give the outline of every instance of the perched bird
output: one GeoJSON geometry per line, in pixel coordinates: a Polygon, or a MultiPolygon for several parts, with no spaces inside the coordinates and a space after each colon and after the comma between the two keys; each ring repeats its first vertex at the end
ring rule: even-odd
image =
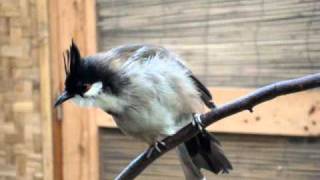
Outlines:
{"type": "MultiPolygon", "coordinates": [[[[202,110],[205,105],[210,108],[215,107],[210,93],[204,85],[197,79],[176,54],[162,47],[152,45],[140,44],[126,45],[114,48],[107,52],[97,54],[85,57],[81,57],[78,47],[73,41],[69,50],[67,50],[64,61],[66,76],[64,92],[56,99],[55,107],[70,99],[80,106],[91,106],[100,108],[112,116],[120,130],[124,133],[147,143],[156,150],[161,151],[160,145],[166,145],[161,143],[161,138],[175,134],[180,129],[189,123],[194,122],[200,124],[199,119],[195,121],[194,114],[202,110]]],[[[232,168],[231,164],[225,156],[218,141],[209,133],[202,129],[201,133],[182,144],[177,147],[178,154],[187,180],[196,180],[205,179],[200,170],[202,168],[206,169],[215,173],[223,172],[227,172],[232,168]]]]}

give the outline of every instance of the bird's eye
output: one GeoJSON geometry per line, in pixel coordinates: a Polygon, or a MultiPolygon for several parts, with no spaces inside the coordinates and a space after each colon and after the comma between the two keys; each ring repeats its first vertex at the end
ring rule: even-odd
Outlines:
{"type": "Polygon", "coordinates": [[[85,92],[89,90],[91,88],[91,84],[86,84],[88,83],[84,84],[83,85],[85,92]]]}

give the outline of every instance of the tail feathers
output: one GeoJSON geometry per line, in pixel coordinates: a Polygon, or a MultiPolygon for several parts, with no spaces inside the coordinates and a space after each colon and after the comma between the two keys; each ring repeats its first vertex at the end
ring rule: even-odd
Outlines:
{"type": "Polygon", "coordinates": [[[204,102],[207,107],[211,109],[215,109],[216,107],[215,103],[212,101],[206,101],[204,102]]]}
{"type": "Polygon", "coordinates": [[[224,154],[221,148],[220,149],[220,144],[218,140],[212,135],[205,131],[203,133],[199,133],[198,135],[186,142],[185,141],[185,146],[195,166],[199,168],[203,168],[213,172],[217,174],[221,172],[223,173],[227,173],[232,169],[232,165],[231,164],[224,154]]]}
{"type": "Polygon", "coordinates": [[[204,178],[203,174],[201,173],[200,168],[197,167],[193,162],[191,158],[185,145],[183,144],[182,144],[177,147],[177,153],[179,157],[185,177],[186,180],[203,180],[204,178]]]}

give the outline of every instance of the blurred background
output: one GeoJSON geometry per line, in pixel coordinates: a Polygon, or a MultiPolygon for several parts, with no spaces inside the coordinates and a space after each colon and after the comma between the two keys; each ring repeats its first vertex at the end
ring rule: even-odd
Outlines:
{"type": "MultiPolygon", "coordinates": [[[[187,63],[192,70],[211,90],[218,105],[228,102],[269,83],[319,72],[320,68],[320,1],[314,0],[168,0],[0,0],[0,148],[0,180],[54,180],[66,180],[73,179],[82,180],[97,179],[106,180],[113,179],[136,155],[148,147],[142,143],[121,134],[110,117],[96,109],[81,109],[69,102],[60,108],[53,110],[52,103],[56,96],[63,90],[64,74],[62,53],[69,47],[72,37],[80,47],[83,56],[107,50],[118,45],[132,43],[158,44],[177,52],[187,63]]],[[[231,173],[217,176],[207,172],[208,179],[290,179],[299,180],[320,179],[320,93],[317,89],[279,98],[256,107],[254,113],[244,112],[223,120],[209,127],[208,130],[215,133],[220,140],[227,156],[235,167],[231,173]]],[[[138,179],[152,180],[184,178],[174,151],[168,153],[146,169],[138,179]]]]}

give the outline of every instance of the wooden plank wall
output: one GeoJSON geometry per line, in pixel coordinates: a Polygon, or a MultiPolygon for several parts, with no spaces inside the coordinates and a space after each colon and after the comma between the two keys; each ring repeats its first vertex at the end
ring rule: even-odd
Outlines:
{"type": "Polygon", "coordinates": [[[208,86],[230,86],[257,87],[271,82],[312,73],[320,71],[320,0],[238,0],[232,1],[210,0],[175,0],[171,1],[165,0],[140,0],[136,1],[124,0],[120,1],[106,0],[97,0],[97,19],[99,42],[99,50],[107,50],[116,45],[128,43],[150,43],[161,44],[178,52],[188,63],[192,69],[208,86]]]}
{"type": "MultiPolygon", "coordinates": [[[[221,141],[224,151],[234,166],[234,170],[229,174],[225,174],[217,176],[206,171],[207,179],[220,179],[237,180],[241,179],[260,180],[277,180],[281,179],[300,180],[316,180],[320,179],[320,140],[317,138],[293,138],[270,136],[227,135],[225,134],[217,134],[218,139],[221,141]]],[[[118,129],[100,129],[100,174],[101,180],[111,180],[135,157],[146,148],[146,145],[123,135],[118,129]]],[[[183,179],[182,169],[181,171],[179,163],[174,150],[163,156],[145,170],[136,180],[172,180],[183,179]]]]}
{"type": "MultiPolygon", "coordinates": [[[[105,51],[117,45],[131,43],[143,43],[160,44],[175,51],[185,59],[195,74],[209,86],[246,87],[255,88],[272,82],[318,72],[320,68],[320,1],[316,0],[239,0],[231,1],[209,0],[145,0],[129,1],[97,0],[97,15],[98,47],[99,51],[105,51]]],[[[271,136],[219,134],[225,150],[235,168],[230,175],[215,176],[210,173],[208,179],[295,179],[320,179],[320,164],[319,153],[320,141],[315,138],[295,138],[271,136]]],[[[304,94],[294,95],[281,98],[258,107],[254,114],[244,113],[229,118],[210,127],[211,131],[272,134],[308,136],[313,135],[319,135],[318,122],[319,118],[317,101],[314,97],[318,97],[317,90],[304,94]],[[310,116],[309,112],[316,112],[310,116]]],[[[100,134],[100,179],[111,179],[139,153],[147,146],[124,136],[114,129],[101,129],[100,134]]],[[[146,170],[138,179],[158,180],[163,179],[183,179],[175,154],[171,152],[160,159],[146,170]]],[[[212,88],[218,103],[227,102],[238,96],[248,93],[248,89],[233,89],[229,90],[212,88]]]]}

